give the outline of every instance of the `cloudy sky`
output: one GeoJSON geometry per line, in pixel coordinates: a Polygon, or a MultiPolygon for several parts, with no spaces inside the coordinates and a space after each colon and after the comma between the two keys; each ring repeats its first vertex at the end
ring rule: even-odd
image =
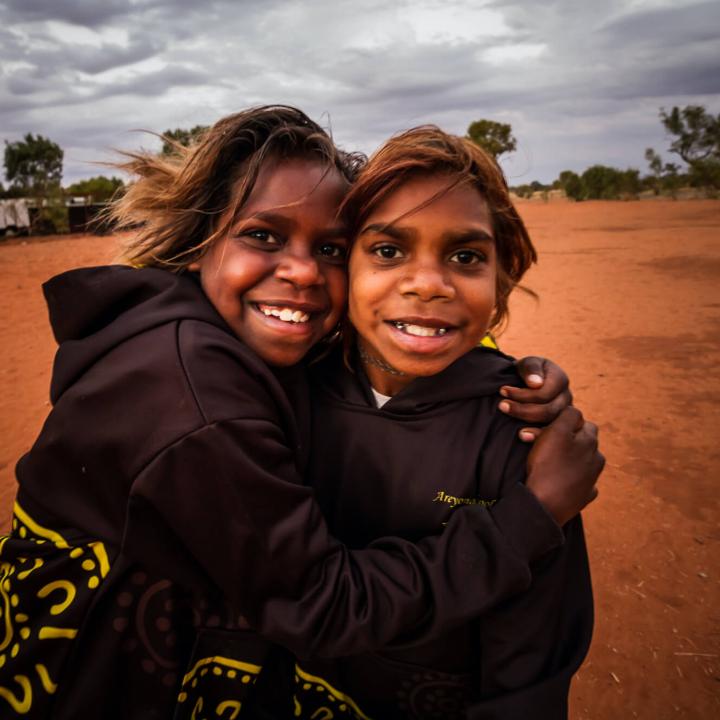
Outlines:
{"type": "Polygon", "coordinates": [[[581,170],[596,162],[645,170],[644,149],[650,145],[661,151],[669,145],[658,119],[658,108],[699,103],[720,112],[720,2],[683,0],[547,0],[396,0],[0,0],[0,139],[17,140],[26,132],[41,133],[65,148],[65,183],[106,171],[90,163],[108,159],[110,148],[159,147],[159,142],[135,132],[207,124],[246,106],[276,102],[297,105],[332,130],[336,141],[346,148],[369,152],[395,131],[423,123],[435,123],[450,131],[462,134],[472,120],[483,117],[512,123],[519,150],[503,162],[511,184],[554,179],[563,168],[581,170]]]}

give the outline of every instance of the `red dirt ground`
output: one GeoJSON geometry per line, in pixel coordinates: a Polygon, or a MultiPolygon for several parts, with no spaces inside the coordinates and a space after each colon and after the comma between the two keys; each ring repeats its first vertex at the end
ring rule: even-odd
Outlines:
{"type": "MultiPolygon", "coordinates": [[[[584,514],[595,587],[597,619],[593,647],[573,686],[571,717],[577,720],[700,718],[720,717],[720,520],[717,483],[720,472],[720,446],[713,432],[720,428],[720,201],[649,202],[525,203],[519,206],[540,252],[540,262],[526,281],[540,296],[539,303],[518,294],[513,303],[511,324],[501,343],[508,353],[545,355],[558,361],[570,374],[578,406],[601,427],[601,442],[608,460],[599,498],[584,514]]],[[[0,241],[0,288],[5,306],[0,330],[0,527],[7,528],[14,492],[13,467],[19,456],[29,448],[48,410],[48,382],[54,347],[39,286],[44,279],[69,268],[107,262],[116,255],[116,238],[69,236],[44,240],[0,241]]]]}

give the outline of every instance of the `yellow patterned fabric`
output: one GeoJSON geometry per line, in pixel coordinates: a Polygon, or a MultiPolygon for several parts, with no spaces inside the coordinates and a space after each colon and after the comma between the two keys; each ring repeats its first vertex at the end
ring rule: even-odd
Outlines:
{"type": "Polygon", "coordinates": [[[105,546],[99,540],[73,544],[56,531],[39,525],[16,502],[11,534],[0,538],[0,717],[41,716],[49,705],[56,690],[61,671],[91,599],[109,572],[110,566],[105,546]]]}
{"type": "Polygon", "coordinates": [[[295,672],[294,715],[301,720],[336,720],[348,718],[355,720],[370,720],[352,699],[335,688],[324,679],[306,672],[296,664],[295,672]]]}
{"type": "Polygon", "coordinates": [[[255,685],[262,666],[236,660],[232,658],[220,656],[212,656],[199,659],[184,677],[178,699],[178,706],[175,716],[176,720],[182,720],[186,718],[222,718],[226,720],[235,720],[239,717],[250,686],[255,685]]]}

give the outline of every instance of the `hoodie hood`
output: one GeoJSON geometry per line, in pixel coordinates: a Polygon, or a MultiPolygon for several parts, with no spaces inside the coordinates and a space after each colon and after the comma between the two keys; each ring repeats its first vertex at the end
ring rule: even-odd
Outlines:
{"type": "Polygon", "coordinates": [[[227,329],[227,325],[207,299],[198,282],[189,273],[177,274],[157,269],[137,269],[118,265],[73,270],[54,277],[42,286],[48,307],[50,323],[59,348],[54,363],[51,387],[51,399],[54,404],[66,389],[92,364],[119,344],[136,335],[163,324],[181,319],[195,319],[205,321],[227,329]]]}
{"type": "MultiPolygon", "coordinates": [[[[385,404],[381,411],[395,415],[414,415],[431,411],[436,407],[450,402],[496,395],[502,385],[523,386],[516,369],[513,358],[493,349],[479,346],[457,360],[440,373],[432,376],[417,378],[385,404]]],[[[376,410],[371,387],[357,354],[353,351],[350,370],[343,360],[340,350],[313,367],[313,376],[319,389],[327,393],[337,401],[354,405],[366,405],[376,410]],[[355,377],[350,381],[351,373],[355,377]]]]}

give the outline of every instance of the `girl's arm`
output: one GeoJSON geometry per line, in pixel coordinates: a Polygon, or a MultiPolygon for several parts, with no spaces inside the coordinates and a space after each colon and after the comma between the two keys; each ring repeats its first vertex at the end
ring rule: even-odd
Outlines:
{"type": "MultiPolygon", "coordinates": [[[[480,643],[482,658],[477,697],[483,698],[468,708],[467,717],[488,720],[529,717],[541,720],[566,717],[568,692],[572,677],[586,656],[591,640],[593,624],[593,603],[588,561],[581,519],[573,513],[561,519],[566,542],[533,564],[533,582],[527,592],[509,599],[483,616],[480,643]]],[[[554,472],[561,487],[564,478],[584,473],[587,461],[602,463],[601,454],[587,452],[585,447],[594,443],[595,428],[574,408],[567,408],[532,448],[528,457],[528,447],[519,443],[509,427],[497,441],[499,453],[506,452],[506,460],[496,463],[501,467],[505,484],[522,481],[529,466],[528,485],[533,473],[554,472]],[[537,463],[532,455],[543,454],[548,436],[554,445],[552,452],[537,463]]]]}
{"type": "MultiPolygon", "coordinates": [[[[536,472],[533,492],[518,482],[491,510],[476,505],[457,510],[443,533],[414,544],[399,538],[382,538],[363,550],[350,550],[331,537],[311,490],[297,473],[293,415],[286,396],[261,363],[235,340],[201,324],[188,323],[178,332],[181,362],[199,412],[199,424],[156,455],[136,475],[131,491],[123,551],[176,579],[215,590],[260,633],[303,656],[340,656],[379,649],[391,642],[422,642],[481,613],[527,588],[531,581],[530,563],[563,542],[562,531],[533,493],[554,484],[556,468],[547,459],[549,442],[538,448],[540,471],[536,472]]],[[[596,479],[587,474],[574,480],[585,487],[596,479]]]]}
{"type": "Polygon", "coordinates": [[[473,617],[507,597],[522,592],[531,584],[530,562],[562,542],[561,530],[527,490],[519,484],[491,512],[479,506],[458,509],[442,535],[414,543],[397,538],[382,538],[363,550],[350,550],[330,536],[311,489],[301,483],[294,466],[294,457],[279,426],[266,418],[245,418],[213,423],[185,437],[159,455],[136,480],[131,497],[124,552],[184,582],[203,581],[209,589],[216,588],[254,630],[304,656],[338,656],[376,650],[392,641],[421,642],[473,617]]]}

